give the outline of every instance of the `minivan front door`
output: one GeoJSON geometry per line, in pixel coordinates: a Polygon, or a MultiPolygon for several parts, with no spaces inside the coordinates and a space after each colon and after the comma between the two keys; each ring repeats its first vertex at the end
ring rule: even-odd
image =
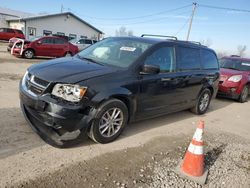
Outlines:
{"type": "Polygon", "coordinates": [[[143,119],[149,117],[156,116],[168,113],[179,110],[182,106],[182,100],[183,94],[179,88],[181,88],[183,80],[178,77],[178,73],[176,71],[176,67],[175,48],[171,46],[162,46],[149,54],[145,59],[144,64],[152,65],[156,65],[160,67],[160,74],[142,74],[141,77],[140,94],[138,98],[137,111],[137,119],[143,119]]]}

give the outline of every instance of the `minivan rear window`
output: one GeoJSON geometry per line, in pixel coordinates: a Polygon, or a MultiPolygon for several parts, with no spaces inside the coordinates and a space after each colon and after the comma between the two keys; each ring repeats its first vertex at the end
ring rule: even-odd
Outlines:
{"type": "Polygon", "coordinates": [[[208,50],[201,50],[201,55],[202,65],[204,69],[217,69],[219,68],[218,61],[216,55],[212,52],[208,50]]]}
{"type": "Polygon", "coordinates": [[[183,47],[179,47],[179,55],[178,68],[180,71],[193,70],[199,70],[201,68],[200,65],[200,54],[198,49],[183,47]]]}

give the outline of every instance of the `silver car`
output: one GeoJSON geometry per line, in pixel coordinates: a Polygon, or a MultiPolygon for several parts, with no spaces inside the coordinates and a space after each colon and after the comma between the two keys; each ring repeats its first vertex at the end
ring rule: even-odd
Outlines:
{"type": "Polygon", "coordinates": [[[79,50],[80,51],[81,51],[91,45],[97,42],[96,40],[89,39],[85,38],[82,38],[78,39],[73,39],[68,42],[70,42],[75,45],[78,46],[79,50]]]}

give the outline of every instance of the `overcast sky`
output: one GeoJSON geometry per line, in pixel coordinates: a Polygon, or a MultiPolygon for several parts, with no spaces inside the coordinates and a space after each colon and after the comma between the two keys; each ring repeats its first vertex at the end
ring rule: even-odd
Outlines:
{"type": "MultiPolygon", "coordinates": [[[[115,30],[124,25],[129,30],[133,30],[134,35],[140,35],[144,33],[168,35],[176,35],[181,39],[186,39],[188,28],[188,21],[190,17],[192,9],[191,5],[193,1],[187,0],[131,0],[122,1],[114,0],[107,0],[103,1],[97,0],[59,0],[55,1],[49,0],[36,1],[32,0],[24,0],[26,1],[14,0],[8,1],[4,0],[0,0],[0,6],[8,8],[32,13],[36,14],[41,13],[57,13],[61,11],[61,4],[64,11],[71,11],[83,19],[104,32],[107,36],[111,36],[115,35],[115,30]],[[185,6],[184,9],[172,10],[185,6]]],[[[222,51],[227,51],[230,53],[237,53],[237,45],[247,45],[247,56],[250,57],[250,12],[243,12],[228,10],[212,9],[200,6],[198,6],[196,10],[191,33],[190,40],[198,41],[205,40],[209,40],[212,48],[222,51]]],[[[226,0],[222,1],[214,0],[197,0],[196,2],[201,5],[208,5],[238,9],[246,9],[250,10],[250,0],[226,0]]]]}

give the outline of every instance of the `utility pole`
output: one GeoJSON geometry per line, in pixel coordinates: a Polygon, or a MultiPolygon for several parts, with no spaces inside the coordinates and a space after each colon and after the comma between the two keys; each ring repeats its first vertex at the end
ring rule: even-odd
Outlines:
{"type": "Polygon", "coordinates": [[[63,8],[64,10],[63,4],[61,4],[61,13],[63,13],[63,8]]]}
{"type": "Polygon", "coordinates": [[[194,2],[193,5],[192,14],[190,20],[188,32],[186,41],[187,40],[188,42],[190,34],[192,26],[193,19],[194,15],[197,5],[198,4],[194,2]]]}

